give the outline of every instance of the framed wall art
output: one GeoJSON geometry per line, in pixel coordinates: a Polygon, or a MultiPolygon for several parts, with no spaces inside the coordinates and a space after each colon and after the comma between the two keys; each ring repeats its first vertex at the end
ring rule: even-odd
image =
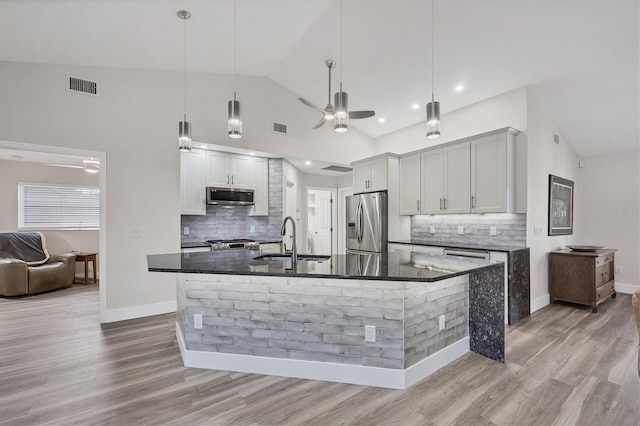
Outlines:
{"type": "Polygon", "coordinates": [[[573,232],[573,202],[574,182],[554,175],[549,175],[549,191],[548,214],[548,236],[559,235],[571,235],[573,232]]]}

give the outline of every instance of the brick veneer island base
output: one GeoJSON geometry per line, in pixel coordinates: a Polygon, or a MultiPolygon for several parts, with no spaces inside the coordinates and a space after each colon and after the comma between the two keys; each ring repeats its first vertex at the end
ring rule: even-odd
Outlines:
{"type": "Polygon", "coordinates": [[[337,255],[324,262],[302,261],[291,271],[291,261],[255,260],[259,253],[247,250],[148,256],[149,271],[177,272],[177,337],[185,366],[333,381],[392,388],[405,389],[470,350],[504,363],[504,301],[503,264],[474,259],[463,259],[420,253],[393,253],[381,255],[337,255]],[[375,326],[375,342],[365,341],[365,326],[375,326]],[[202,329],[194,328],[194,314],[202,314],[202,329]],[[445,329],[440,329],[439,318],[445,316],[445,329]]]}

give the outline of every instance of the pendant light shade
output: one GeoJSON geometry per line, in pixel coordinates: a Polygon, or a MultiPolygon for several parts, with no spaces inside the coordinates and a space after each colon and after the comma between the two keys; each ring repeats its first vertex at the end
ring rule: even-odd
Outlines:
{"type": "Polygon", "coordinates": [[[426,135],[427,139],[434,139],[440,137],[440,103],[433,101],[426,105],[426,113],[427,117],[426,128],[426,135]]]}
{"type": "Polygon", "coordinates": [[[183,107],[184,115],[184,120],[179,123],[179,135],[178,139],[180,151],[187,152],[191,151],[192,144],[191,133],[191,127],[189,122],[187,122],[186,115],[186,94],[187,90],[186,63],[186,46],[187,42],[186,29],[186,22],[191,16],[191,12],[184,10],[177,11],[177,16],[184,21],[184,38],[183,61],[184,97],[184,103],[183,107]]]}
{"type": "Polygon", "coordinates": [[[348,94],[342,91],[342,82],[340,86],[340,91],[335,94],[334,101],[335,106],[334,119],[334,131],[340,133],[344,133],[348,131],[349,120],[348,105],[348,94]]]}
{"type": "Polygon", "coordinates": [[[242,126],[241,111],[240,102],[236,100],[236,95],[234,91],[234,99],[229,101],[228,102],[228,135],[232,138],[237,139],[242,137],[242,126]]]}
{"type": "MultiPolygon", "coordinates": [[[[243,126],[242,123],[240,102],[236,98],[236,91],[234,90],[233,100],[228,101],[228,136],[234,139],[238,139],[242,137],[242,130],[243,126]]],[[[234,30],[233,34],[234,62],[234,87],[237,87],[237,19],[237,2],[234,0],[234,30]]]]}
{"type": "Polygon", "coordinates": [[[436,0],[432,0],[431,5],[431,28],[432,32],[431,36],[432,46],[431,52],[432,74],[431,73],[432,79],[431,85],[432,89],[432,101],[426,105],[426,113],[427,117],[426,124],[426,139],[435,139],[440,137],[440,103],[435,101],[434,93],[435,69],[435,46],[434,1],[436,0]]]}

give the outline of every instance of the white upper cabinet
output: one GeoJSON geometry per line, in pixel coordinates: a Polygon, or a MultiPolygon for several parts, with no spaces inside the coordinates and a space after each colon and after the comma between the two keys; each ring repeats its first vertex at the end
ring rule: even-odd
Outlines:
{"type": "Polygon", "coordinates": [[[205,196],[206,176],[206,155],[204,151],[194,150],[188,152],[180,152],[180,186],[181,214],[186,215],[206,215],[206,200],[205,196]]]}
{"type": "Polygon", "coordinates": [[[355,164],[353,169],[354,187],[354,193],[358,193],[383,191],[388,189],[388,163],[389,159],[385,156],[385,157],[378,158],[355,164]]]}
{"type": "Polygon", "coordinates": [[[507,212],[507,182],[508,178],[507,173],[508,166],[506,133],[502,133],[479,138],[471,141],[471,211],[475,213],[502,212],[507,212]]]}
{"type": "Polygon", "coordinates": [[[252,216],[269,216],[269,186],[268,163],[268,159],[264,158],[253,157],[254,165],[254,183],[252,187],[254,190],[254,204],[250,210],[249,215],[252,216]]]}
{"type": "Polygon", "coordinates": [[[425,214],[526,212],[526,137],[513,128],[506,128],[425,150],[400,157],[400,214],[404,215],[425,214]],[[420,175],[419,187],[411,177],[420,175]],[[419,156],[419,168],[416,164],[419,156]]]}
{"type": "Polygon", "coordinates": [[[444,169],[443,204],[444,213],[470,213],[470,142],[453,145],[445,147],[443,151],[444,169]]]}
{"type": "Polygon", "coordinates": [[[400,158],[400,176],[399,180],[400,184],[400,215],[411,215],[420,213],[421,193],[421,183],[420,179],[421,167],[421,158],[420,153],[400,158]]]}
{"type": "Polygon", "coordinates": [[[252,189],[252,184],[254,172],[253,167],[254,163],[251,156],[211,151],[207,151],[207,186],[246,189],[252,189]]]}

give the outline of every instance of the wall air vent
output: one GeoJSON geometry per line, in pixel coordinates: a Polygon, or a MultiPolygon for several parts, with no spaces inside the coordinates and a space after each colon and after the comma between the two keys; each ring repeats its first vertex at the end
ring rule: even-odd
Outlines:
{"type": "Polygon", "coordinates": [[[283,134],[287,134],[287,125],[279,123],[275,123],[274,121],[273,125],[272,130],[274,133],[283,134]]]}
{"type": "Polygon", "coordinates": [[[325,167],[321,170],[335,171],[333,172],[344,172],[342,173],[351,172],[353,168],[340,166],[333,165],[325,167]]]}
{"type": "Polygon", "coordinates": [[[68,90],[72,92],[87,94],[93,96],[97,96],[97,82],[82,79],[74,77],[68,77],[68,90]]]}
{"type": "Polygon", "coordinates": [[[560,138],[558,134],[555,133],[553,134],[554,138],[554,143],[558,145],[560,144],[560,138]]]}

